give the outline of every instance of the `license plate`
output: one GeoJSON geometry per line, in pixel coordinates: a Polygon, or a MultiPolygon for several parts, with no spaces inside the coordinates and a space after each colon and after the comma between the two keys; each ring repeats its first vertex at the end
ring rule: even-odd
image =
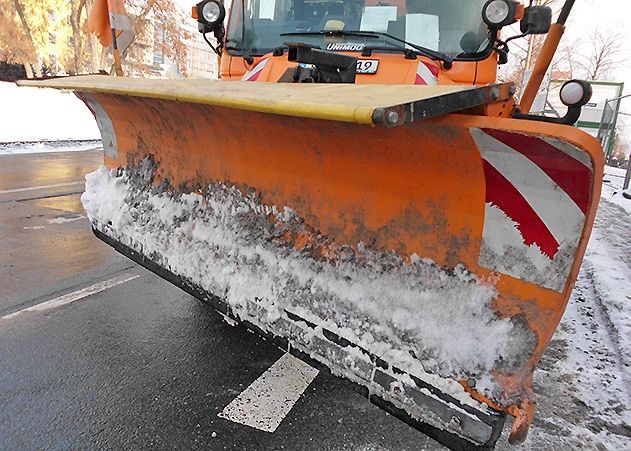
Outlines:
{"type": "Polygon", "coordinates": [[[379,64],[379,60],[357,60],[357,68],[356,73],[361,74],[375,74],[377,70],[379,64]]]}

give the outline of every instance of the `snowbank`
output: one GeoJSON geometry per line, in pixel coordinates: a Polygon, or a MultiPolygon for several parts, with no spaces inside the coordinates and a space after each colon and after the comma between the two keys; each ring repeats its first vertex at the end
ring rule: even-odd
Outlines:
{"type": "Polygon", "coordinates": [[[586,253],[583,270],[591,282],[606,323],[602,326],[608,328],[614,342],[619,349],[625,381],[631,386],[631,242],[630,238],[631,226],[631,200],[621,199],[628,205],[628,209],[624,209],[617,203],[612,202],[610,198],[602,197],[591,238],[586,253]]]}
{"type": "Polygon", "coordinates": [[[95,120],[91,112],[74,94],[46,88],[19,87],[12,83],[0,82],[0,143],[69,140],[100,140],[101,137],[95,120]]]}
{"type": "Polygon", "coordinates": [[[607,167],[605,184],[593,231],[579,276],[561,324],[535,372],[534,390],[538,398],[537,416],[524,449],[603,449],[616,450],[629,449],[631,433],[631,323],[631,241],[629,235],[631,221],[630,200],[618,198],[624,175],[623,170],[607,167]]]}
{"type": "Polygon", "coordinates": [[[70,152],[102,149],[102,142],[99,138],[98,140],[78,141],[53,141],[0,143],[0,155],[12,155],[21,154],[39,153],[70,152]]]}
{"type": "Polygon", "coordinates": [[[623,185],[626,173],[626,169],[617,168],[606,166],[602,194],[602,198],[608,201],[616,204],[626,210],[627,213],[631,214],[631,199],[628,199],[623,196],[623,185]]]}

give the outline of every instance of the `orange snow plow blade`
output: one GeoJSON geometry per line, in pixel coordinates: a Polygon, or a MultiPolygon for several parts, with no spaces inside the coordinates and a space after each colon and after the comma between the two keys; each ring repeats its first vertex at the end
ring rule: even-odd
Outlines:
{"type": "Polygon", "coordinates": [[[106,167],[88,176],[83,202],[96,234],[123,253],[276,342],[280,347],[358,384],[375,403],[451,447],[463,439],[473,446],[493,447],[501,431],[504,413],[514,416],[509,440],[513,443],[524,440],[536,409],[531,385],[534,368],[547,347],[562,316],[578,272],[593,223],[603,174],[602,150],[593,138],[570,126],[480,115],[485,104],[509,98],[509,85],[469,86],[389,86],[270,84],[233,82],[137,80],[96,76],[21,82],[26,85],[76,90],[95,115],[102,133],[106,167]]]}

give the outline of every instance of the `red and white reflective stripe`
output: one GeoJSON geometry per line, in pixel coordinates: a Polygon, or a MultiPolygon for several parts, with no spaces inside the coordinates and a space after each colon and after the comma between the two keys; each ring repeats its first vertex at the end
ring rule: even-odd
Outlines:
{"type": "MultiPolygon", "coordinates": [[[[514,243],[516,247],[535,244],[548,259],[554,260],[562,243],[577,244],[589,206],[592,175],[591,165],[587,166],[583,157],[578,159],[572,153],[577,155],[581,152],[575,148],[564,147],[560,141],[491,129],[472,129],[471,133],[482,154],[486,183],[486,202],[499,208],[514,222],[523,239],[523,243],[514,243]]],[[[491,236],[493,224],[485,222],[485,233],[491,236]]]]}
{"type": "Polygon", "coordinates": [[[259,77],[261,73],[268,61],[267,57],[266,59],[261,60],[253,69],[245,73],[243,77],[242,76],[242,81],[256,81],[259,77]]]}
{"type": "Polygon", "coordinates": [[[416,73],[415,82],[416,85],[437,85],[437,79],[439,72],[439,68],[432,64],[421,61],[418,64],[416,73]]]}

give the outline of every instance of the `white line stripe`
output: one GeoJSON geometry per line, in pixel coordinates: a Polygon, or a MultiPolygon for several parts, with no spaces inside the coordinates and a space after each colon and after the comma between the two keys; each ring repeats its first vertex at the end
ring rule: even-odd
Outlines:
{"type": "Polygon", "coordinates": [[[562,189],[540,168],[529,159],[509,146],[478,129],[471,129],[471,133],[482,153],[484,159],[503,175],[522,195],[535,211],[558,242],[562,243],[567,240],[572,243],[577,241],[577,233],[579,234],[585,219],[584,214],[566,192],[562,189]]]}
{"type": "Polygon", "coordinates": [[[139,275],[133,275],[131,276],[123,276],[110,279],[85,288],[53,299],[15,312],[1,317],[0,320],[7,320],[26,312],[46,311],[64,305],[71,303],[113,287],[135,279],[139,277],[139,275]]]}
{"type": "Polygon", "coordinates": [[[68,218],[61,216],[63,217],[58,217],[53,219],[47,220],[48,224],[63,224],[83,219],[87,219],[87,217],[83,215],[80,215],[80,216],[68,218]]]}
{"type": "Polygon", "coordinates": [[[312,381],[318,375],[318,370],[287,353],[283,356],[226,407],[218,416],[235,422],[268,432],[274,432],[312,381]]]}
{"type": "Polygon", "coordinates": [[[0,191],[0,195],[3,194],[7,194],[21,192],[37,190],[53,188],[69,186],[77,185],[86,183],[84,181],[78,181],[74,182],[62,183],[56,184],[44,185],[29,187],[20,188],[5,190],[0,191]]]}

